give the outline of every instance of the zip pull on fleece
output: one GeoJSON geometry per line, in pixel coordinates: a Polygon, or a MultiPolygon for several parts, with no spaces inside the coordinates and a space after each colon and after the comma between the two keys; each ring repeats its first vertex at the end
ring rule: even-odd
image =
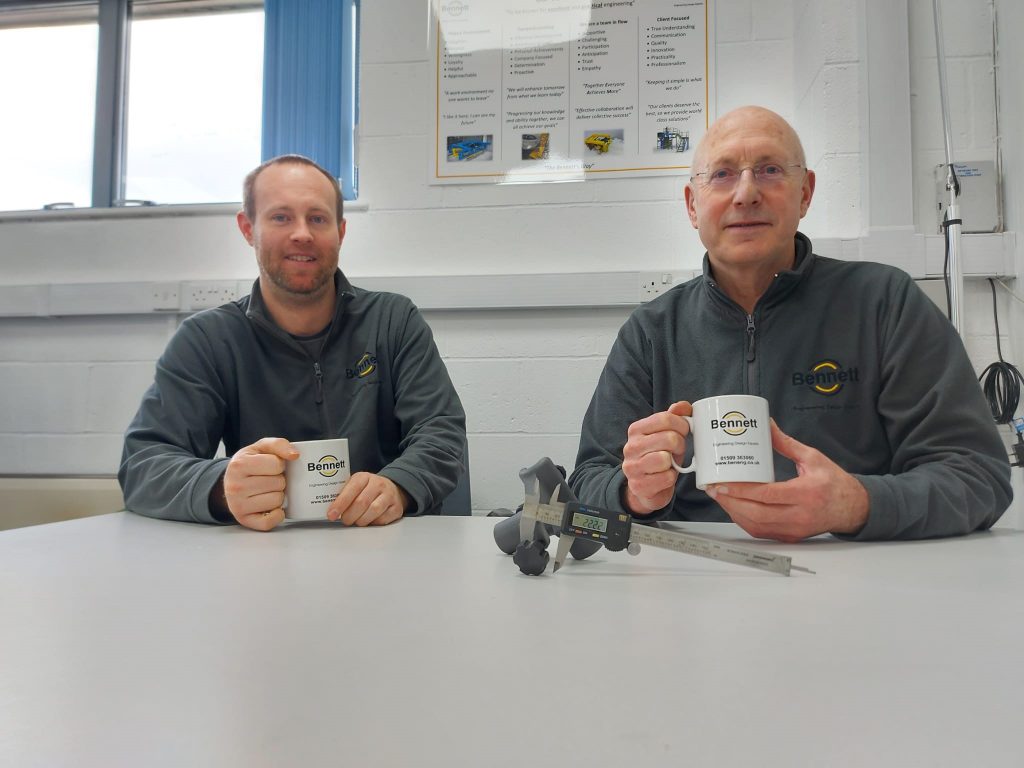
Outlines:
{"type": "Polygon", "coordinates": [[[748,339],[746,361],[749,363],[755,361],[755,334],[756,330],[753,315],[748,313],[747,318],[747,326],[746,330],[748,339]]]}
{"type": "Polygon", "coordinates": [[[318,361],[314,361],[314,373],[316,388],[316,403],[320,405],[323,401],[323,383],[322,381],[323,377],[322,370],[318,361]]]}

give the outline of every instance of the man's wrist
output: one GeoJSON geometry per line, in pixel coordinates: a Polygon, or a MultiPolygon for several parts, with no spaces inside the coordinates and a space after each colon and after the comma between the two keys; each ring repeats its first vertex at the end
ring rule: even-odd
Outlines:
{"type": "Polygon", "coordinates": [[[629,487],[628,481],[624,481],[621,487],[620,500],[625,510],[634,515],[643,516],[648,516],[657,510],[647,508],[649,505],[644,504],[642,499],[632,492],[629,487]]]}
{"type": "Polygon", "coordinates": [[[855,477],[848,476],[851,481],[845,494],[847,503],[840,506],[846,509],[839,524],[828,532],[835,534],[853,536],[857,534],[864,528],[868,521],[870,505],[870,500],[866,489],[855,477]]]}

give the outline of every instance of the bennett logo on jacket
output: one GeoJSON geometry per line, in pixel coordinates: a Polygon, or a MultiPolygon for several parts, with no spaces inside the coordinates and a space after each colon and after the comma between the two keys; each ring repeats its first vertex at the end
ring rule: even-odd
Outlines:
{"type": "Polygon", "coordinates": [[[377,357],[367,351],[352,367],[346,369],[346,379],[361,378],[365,378],[375,372],[377,368],[377,357]]]}
{"type": "Polygon", "coordinates": [[[792,386],[806,386],[815,392],[827,396],[833,396],[837,394],[849,383],[855,383],[859,381],[859,371],[856,366],[843,369],[840,363],[831,359],[824,359],[812,365],[808,372],[793,372],[792,377],[792,386]]]}

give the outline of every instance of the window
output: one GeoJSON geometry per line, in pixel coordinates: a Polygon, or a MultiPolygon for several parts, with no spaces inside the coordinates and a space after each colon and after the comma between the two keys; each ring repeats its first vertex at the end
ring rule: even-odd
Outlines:
{"type": "Polygon", "coordinates": [[[160,203],[206,203],[239,200],[242,177],[260,162],[262,97],[263,13],[259,11],[211,15],[194,15],[136,19],[131,22],[124,197],[129,201],[150,201],[160,203]]]}
{"type": "Polygon", "coordinates": [[[358,0],[305,0],[300,7],[278,0],[63,0],[0,1],[0,84],[0,94],[8,114],[24,118],[0,123],[0,145],[8,158],[4,184],[0,186],[0,210],[31,210],[46,207],[97,207],[228,202],[239,201],[242,176],[267,156],[293,151],[311,156],[338,176],[349,200],[356,196],[355,156],[358,0]]]}
{"type": "Polygon", "coordinates": [[[37,209],[53,203],[88,207],[91,197],[93,124],[95,116],[96,67],[98,28],[95,23],[79,23],[72,25],[0,29],[0,104],[4,105],[4,118],[0,123],[0,154],[3,158],[3,181],[0,185],[0,210],[37,209]]]}

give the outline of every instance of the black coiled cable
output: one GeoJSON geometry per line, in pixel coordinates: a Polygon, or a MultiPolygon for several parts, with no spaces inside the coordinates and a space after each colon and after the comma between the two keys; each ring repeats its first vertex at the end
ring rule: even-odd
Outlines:
{"type": "Polygon", "coordinates": [[[1019,406],[1021,389],[1024,384],[1024,377],[1018,369],[1004,360],[1001,351],[999,324],[996,308],[996,296],[994,280],[989,278],[990,287],[992,291],[996,338],[999,361],[990,364],[978,378],[996,424],[1010,424],[1019,406]]]}

